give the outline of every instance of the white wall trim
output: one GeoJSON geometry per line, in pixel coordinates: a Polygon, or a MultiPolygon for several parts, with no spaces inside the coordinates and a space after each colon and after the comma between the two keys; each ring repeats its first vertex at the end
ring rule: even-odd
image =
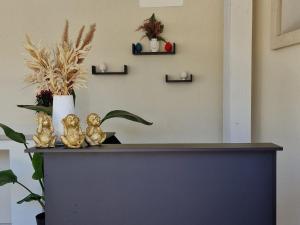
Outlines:
{"type": "Polygon", "coordinates": [[[251,109],[252,75],[252,30],[253,8],[252,0],[224,0],[224,63],[223,86],[223,142],[251,142],[251,109]]]}

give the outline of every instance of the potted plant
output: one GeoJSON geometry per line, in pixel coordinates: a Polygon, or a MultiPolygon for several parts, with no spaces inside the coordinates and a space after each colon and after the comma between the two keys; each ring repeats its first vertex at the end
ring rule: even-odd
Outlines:
{"type": "MultiPolygon", "coordinates": [[[[33,167],[34,172],[31,178],[39,182],[41,189],[41,193],[37,194],[30,190],[26,185],[21,182],[12,170],[8,170],[0,171],[0,187],[11,183],[16,184],[27,191],[28,195],[19,201],[18,200],[17,204],[21,204],[27,202],[31,202],[35,201],[38,202],[44,212],[45,207],[44,188],[44,184],[43,177],[44,179],[43,170],[43,159],[41,154],[36,153],[33,155],[30,153],[28,153],[31,163],[33,167]]],[[[15,142],[23,144],[26,149],[28,148],[24,134],[15,131],[9,127],[1,123],[0,124],[0,128],[2,128],[6,136],[15,142]]],[[[37,225],[44,225],[45,217],[45,213],[43,212],[36,216],[37,225]]]]}
{"type": "Polygon", "coordinates": [[[138,27],[137,31],[142,31],[146,33],[142,36],[142,39],[146,37],[149,39],[150,43],[150,48],[152,52],[158,52],[160,48],[160,46],[159,41],[163,41],[166,42],[164,38],[161,35],[164,29],[164,24],[163,26],[162,22],[157,20],[154,13],[153,13],[151,17],[145,20],[143,24],[142,25],[138,27]]]}
{"type": "Polygon", "coordinates": [[[61,43],[57,44],[53,50],[33,44],[29,36],[26,36],[26,41],[25,48],[31,58],[26,60],[26,64],[33,72],[27,76],[25,80],[27,83],[37,85],[37,92],[48,91],[53,94],[53,109],[52,114],[55,133],[59,138],[63,133],[63,127],[61,123],[62,118],[69,114],[74,113],[74,104],[73,100],[74,90],[77,88],[86,87],[85,85],[87,77],[86,69],[81,65],[83,62],[91,48],[91,44],[96,28],[95,24],[91,25],[89,30],[83,39],[84,25],[80,30],[76,42],[69,41],[69,31],[68,33],[69,25],[67,20],[66,22],[61,43]]]}

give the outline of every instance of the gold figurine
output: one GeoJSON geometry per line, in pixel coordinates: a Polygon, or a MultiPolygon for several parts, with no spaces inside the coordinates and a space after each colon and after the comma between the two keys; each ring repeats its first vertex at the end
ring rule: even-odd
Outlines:
{"type": "Polygon", "coordinates": [[[77,116],[73,114],[69,114],[69,115],[65,117],[62,121],[62,122],[64,126],[64,135],[60,137],[63,143],[63,144],[69,148],[81,148],[84,141],[85,140],[85,136],[80,127],[80,120],[77,116]]]}
{"type": "Polygon", "coordinates": [[[86,130],[86,140],[91,146],[99,145],[105,141],[106,137],[106,133],[103,132],[100,127],[101,123],[101,118],[95,113],[90,113],[87,118],[87,122],[88,126],[86,130]]]}
{"type": "Polygon", "coordinates": [[[36,147],[40,148],[44,148],[55,147],[55,142],[56,138],[54,135],[54,131],[51,117],[45,113],[43,112],[39,112],[37,115],[38,126],[37,130],[37,134],[33,136],[33,139],[36,145],[36,147]]]}

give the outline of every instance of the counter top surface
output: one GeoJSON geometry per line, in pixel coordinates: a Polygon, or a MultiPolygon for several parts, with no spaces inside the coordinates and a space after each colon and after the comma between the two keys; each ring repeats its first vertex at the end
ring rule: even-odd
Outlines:
{"type": "Polygon", "coordinates": [[[24,151],[27,152],[60,153],[65,152],[63,153],[90,152],[96,152],[100,153],[109,152],[182,152],[186,151],[193,152],[218,151],[242,151],[280,151],[284,149],[282,147],[272,143],[217,143],[204,143],[198,144],[194,143],[192,144],[104,144],[100,146],[86,147],[79,149],[69,149],[62,146],[54,148],[47,148],[43,149],[39,148],[31,148],[24,151]]]}

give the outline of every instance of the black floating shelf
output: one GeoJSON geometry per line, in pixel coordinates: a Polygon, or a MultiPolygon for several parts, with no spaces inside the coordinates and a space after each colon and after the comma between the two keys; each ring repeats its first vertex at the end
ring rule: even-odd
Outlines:
{"type": "Polygon", "coordinates": [[[96,66],[92,66],[92,74],[95,75],[124,75],[128,74],[128,66],[126,65],[124,65],[124,71],[118,72],[98,72],[96,66]]]}
{"type": "Polygon", "coordinates": [[[165,75],[165,81],[168,83],[174,83],[189,82],[193,82],[193,75],[191,74],[188,79],[169,79],[169,76],[167,75],[165,75]]]}
{"type": "Polygon", "coordinates": [[[162,52],[137,52],[135,49],[135,44],[132,44],[132,54],[135,55],[175,55],[176,53],[176,45],[177,44],[173,43],[173,47],[171,52],[162,51],[162,52]]]}

